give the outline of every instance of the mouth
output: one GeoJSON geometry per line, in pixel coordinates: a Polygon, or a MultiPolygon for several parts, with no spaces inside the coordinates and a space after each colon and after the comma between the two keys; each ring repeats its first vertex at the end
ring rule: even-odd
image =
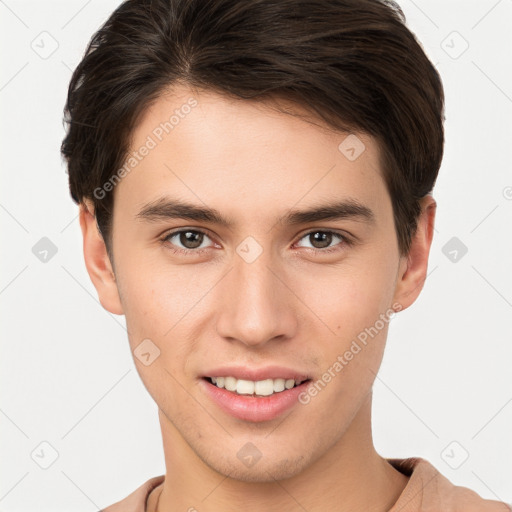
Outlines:
{"type": "Polygon", "coordinates": [[[257,381],[242,379],[238,379],[232,376],[213,376],[211,377],[204,377],[205,380],[218,388],[224,389],[237,395],[257,397],[266,397],[281,393],[299,386],[311,380],[307,378],[287,379],[283,378],[267,379],[257,381]]]}
{"type": "Polygon", "coordinates": [[[305,391],[312,379],[306,376],[295,375],[289,371],[283,372],[288,374],[278,378],[280,372],[276,371],[270,372],[266,371],[267,375],[258,375],[257,372],[239,371],[241,379],[229,374],[229,370],[224,372],[220,370],[215,375],[205,376],[200,379],[202,392],[223,412],[234,418],[247,422],[262,422],[274,420],[282,415],[287,411],[300,404],[299,395],[305,391]],[[273,373],[272,378],[262,378],[269,377],[268,373],[273,373]],[[252,377],[259,380],[249,380],[248,377],[252,377]]]}

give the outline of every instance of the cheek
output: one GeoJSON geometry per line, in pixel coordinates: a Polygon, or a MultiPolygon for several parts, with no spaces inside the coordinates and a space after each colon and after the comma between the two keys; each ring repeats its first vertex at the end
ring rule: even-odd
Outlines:
{"type": "Polygon", "coordinates": [[[392,260],[382,258],[379,262],[376,258],[364,264],[360,262],[347,264],[327,271],[318,272],[313,276],[305,276],[299,277],[300,281],[299,293],[303,301],[328,329],[326,333],[336,336],[344,344],[366,328],[374,325],[379,318],[389,310],[394,293],[394,268],[392,260]]]}
{"type": "Polygon", "coordinates": [[[120,276],[119,283],[120,294],[126,318],[138,331],[145,330],[156,332],[160,337],[164,334],[192,307],[196,296],[199,292],[187,272],[179,269],[164,266],[159,262],[144,261],[144,265],[139,265],[132,261],[121,267],[119,271],[120,276]]]}
{"type": "Polygon", "coordinates": [[[323,323],[314,328],[328,334],[322,338],[321,359],[322,373],[314,390],[310,390],[304,400],[315,401],[320,421],[331,425],[333,437],[345,427],[347,419],[355,413],[371,389],[382,360],[388,329],[393,313],[390,307],[393,293],[393,274],[388,266],[375,263],[364,267],[352,268],[350,272],[338,273],[335,287],[332,280],[328,293],[323,291],[322,281],[317,281],[315,294],[310,296],[310,302],[315,303],[323,323]],[[325,325],[329,326],[330,332],[325,329],[325,325]]]}
{"type": "Polygon", "coordinates": [[[196,294],[187,286],[187,281],[174,270],[174,275],[157,272],[155,265],[154,272],[138,272],[135,266],[131,274],[126,267],[121,282],[122,298],[130,347],[137,371],[145,387],[154,400],[166,410],[178,415],[179,411],[174,409],[182,398],[183,391],[179,383],[183,381],[182,375],[187,363],[189,352],[193,349],[184,330],[197,302],[196,294]]]}
{"type": "MultiPolygon", "coordinates": [[[[142,272],[136,265],[123,267],[119,281],[130,346],[135,357],[143,341],[148,339],[155,344],[160,354],[154,365],[173,373],[182,373],[191,351],[195,349],[197,337],[194,331],[194,326],[200,323],[201,315],[205,315],[204,306],[204,296],[209,287],[210,277],[190,268],[180,267],[173,268],[154,262],[154,265],[145,265],[149,270],[142,272]]],[[[136,360],[139,371],[150,378],[151,373],[136,360]]]]}

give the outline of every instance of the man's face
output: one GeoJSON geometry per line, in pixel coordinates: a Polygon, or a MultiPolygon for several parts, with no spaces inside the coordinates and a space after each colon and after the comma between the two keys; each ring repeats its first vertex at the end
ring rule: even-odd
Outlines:
{"type": "MultiPolygon", "coordinates": [[[[380,169],[376,140],[360,134],[344,141],[348,134],[330,132],[291,115],[280,113],[261,103],[230,100],[209,91],[196,94],[185,88],[176,88],[173,95],[160,98],[146,113],[134,131],[130,149],[150,148],[114,190],[113,249],[116,280],[132,351],[150,354],[134,359],[142,380],[159,408],[163,429],[174,444],[222,474],[245,480],[264,481],[292,476],[327,454],[335,446],[368,434],[354,431],[354,424],[363,406],[368,407],[372,384],[381,361],[400,268],[405,260],[399,256],[391,203],[380,169]],[[229,225],[205,218],[177,218],[138,213],[162,198],[216,211],[229,225]],[[219,388],[209,378],[224,377],[225,387],[240,384],[228,376],[248,381],[274,381],[255,385],[263,395],[283,387],[282,379],[309,379],[300,388],[274,392],[268,396],[250,396],[219,388]],[[293,213],[343,202],[366,207],[336,218],[288,220],[293,213]],[[178,109],[178,113],[168,134],[161,126],[178,109]],[[189,97],[198,103],[187,109],[189,97]],[[319,381],[316,393],[310,387],[319,381]]],[[[241,382],[239,392],[251,390],[252,383],[241,382]]]]}

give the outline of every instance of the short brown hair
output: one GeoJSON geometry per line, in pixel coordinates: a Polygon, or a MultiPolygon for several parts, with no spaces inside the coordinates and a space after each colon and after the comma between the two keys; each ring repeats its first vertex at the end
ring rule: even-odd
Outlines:
{"type": "Polygon", "coordinates": [[[334,129],[350,132],[359,131],[375,136],[381,150],[383,173],[392,202],[400,254],[408,254],[420,211],[419,200],[433,189],[442,160],[444,140],[444,93],[440,77],[413,34],[405,25],[405,17],[399,6],[391,0],[127,0],[120,5],[91,39],[84,56],[72,75],[63,117],[68,127],[60,150],[67,161],[71,196],[77,204],[88,198],[93,201],[98,225],[111,257],[113,192],[97,198],[94,191],[108,181],[123,164],[129,149],[130,138],[140,116],[159,95],[174,84],[180,83],[243,99],[285,97],[302,106],[334,129]]]}

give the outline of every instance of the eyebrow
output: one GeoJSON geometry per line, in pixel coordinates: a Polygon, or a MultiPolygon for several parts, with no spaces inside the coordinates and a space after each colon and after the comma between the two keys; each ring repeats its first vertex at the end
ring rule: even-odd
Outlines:
{"type": "MultiPolygon", "coordinates": [[[[233,221],[223,216],[218,210],[204,206],[200,206],[164,196],[145,204],[135,216],[136,220],[147,222],[155,222],[173,219],[185,219],[211,223],[230,228],[234,225],[233,221]]],[[[326,203],[301,210],[293,209],[278,219],[278,223],[291,226],[301,224],[326,220],[340,220],[347,219],[361,221],[372,225],[375,221],[375,214],[370,208],[357,200],[349,198],[341,201],[326,203]]]]}

